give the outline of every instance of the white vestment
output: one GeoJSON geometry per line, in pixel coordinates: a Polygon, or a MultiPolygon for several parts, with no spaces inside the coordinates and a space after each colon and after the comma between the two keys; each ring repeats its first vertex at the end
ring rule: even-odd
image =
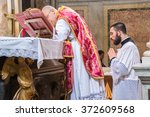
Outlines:
{"type": "Polygon", "coordinates": [[[111,71],[113,79],[113,98],[111,99],[118,100],[135,100],[142,99],[142,85],[140,79],[135,74],[134,68],[133,70],[132,67],[135,64],[140,63],[140,57],[139,52],[137,48],[134,43],[129,41],[130,42],[125,43],[120,49],[118,49],[117,57],[112,60],[111,63],[111,71]]]}
{"type": "Polygon", "coordinates": [[[91,77],[87,72],[84,66],[80,49],[80,47],[71,30],[69,26],[66,22],[65,20],[61,19],[59,20],[58,20],[56,25],[55,34],[53,34],[53,39],[64,40],[68,38],[70,39],[72,46],[74,55],[73,62],[73,70],[74,76],[73,87],[71,95],[71,99],[73,100],[77,100],[82,99],[80,100],[87,99],[105,99],[105,91],[104,80],[96,80],[91,77]]]}

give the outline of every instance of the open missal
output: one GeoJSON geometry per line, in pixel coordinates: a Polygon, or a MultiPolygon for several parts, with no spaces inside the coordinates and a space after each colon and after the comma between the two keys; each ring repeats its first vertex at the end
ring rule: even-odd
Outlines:
{"type": "Polygon", "coordinates": [[[29,35],[29,36],[34,37],[48,38],[52,37],[53,31],[53,26],[51,24],[44,15],[40,9],[36,8],[30,8],[28,9],[23,12],[16,14],[15,15],[16,20],[17,20],[22,27],[29,35]]]}

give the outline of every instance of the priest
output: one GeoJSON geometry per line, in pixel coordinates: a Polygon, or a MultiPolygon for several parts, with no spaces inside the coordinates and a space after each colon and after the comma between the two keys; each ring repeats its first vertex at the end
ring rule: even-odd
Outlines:
{"type": "Polygon", "coordinates": [[[110,27],[110,39],[113,41],[114,45],[119,45],[121,42],[121,48],[117,50],[117,52],[112,48],[109,49],[108,53],[110,60],[110,64],[111,72],[113,80],[113,92],[112,99],[117,100],[137,100],[142,99],[142,87],[141,82],[137,75],[135,73],[134,69],[132,69],[132,66],[136,64],[140,63],[140,57],[138,49],[133,40],[130,36],[127,35],[126,27],[124,23],[120,22],[117,22],[110,27]]]}
{"type": "Polygon", "coordinates": [[[70,8],[65,6],[60,7],[58,10],[50,6],[45,6],[42,10],[44,14],[51,23],[55,28],[53,36],[53,39],[65,41],[63,54],[67,61],[66,64],[66,86],[67,94],[70,95],[70,99],[75,100],[100,100],[105,99],[104,75],[102,69],[101,63],[99,58],[98,51],[95,41],[87,25],[82,17],[76,12],[70,8]]]}

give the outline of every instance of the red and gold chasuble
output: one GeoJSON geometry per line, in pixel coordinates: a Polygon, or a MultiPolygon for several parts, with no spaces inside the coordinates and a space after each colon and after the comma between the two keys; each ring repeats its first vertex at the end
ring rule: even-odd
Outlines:
{"type": "MultiPolygon", "coordinates": [[[[81,54],[82,52],[82,57],[84,65],[86,70],[92,78],[97,79],[105,78],[103,73],[102,68],[99,57],[96,44],[94,39],[93,38],[87,25],[84,20],[80,15],[70,8],[65,6],[61,6],[58,11],[59,19],[64,19],[69,25],[71,29],[74,34],[75,37],[81,48],[80,47],[81,54]]],[[[66,66],[66,70],[68,70],[66,75],[67,77],[67,84],[68,92],[72,87],[72,85],[70,84],[73,80],[73,65],[71,61],[67,63],[69,64],[67,65],[66,66]]],[[[64,53],[66,57],[68,55],[66,54],[68,51],[69,56],[72,56],[70,55],[72,51],[71,49],[71,45],[65,45],[64,48],[64,53]]]]}

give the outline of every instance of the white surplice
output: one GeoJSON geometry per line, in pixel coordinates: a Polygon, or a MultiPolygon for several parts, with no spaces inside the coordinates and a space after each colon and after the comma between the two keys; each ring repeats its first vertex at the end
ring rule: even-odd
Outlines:
{"type": "Polygon", "coordinates": [[[66,22],[65,20],[61,19],[59,20],[58,20],[56,25],[54,34],[53,35],[53,39],[62,40],[68,39],[69,38],[71,42],[73,50],[74,55],[73,62],[73,70],[74,76],[73,87],[71,95],[71,99],[74,100],[80,100],[87,99],[85,100],[92,99],[105,99],[105,91],[104,80],[96,80],[91,77],[87,72],[84,66],[80,49],[80,47],[71,30],[69,26],[66,22]]]}
{"type": "Polygon", "coordinates": [[[112,60],[111,63],[111,71],[113,79],[113,98],[111,99],[118,100],[137,100],[142,99],[142,85],[140,79],[136,75],[134,69],[132,69],[132,66],[138,63],[140,63],[140,56],[137,48],[133,42],[127,42],[119,49],[118,50],[117,57],[112,60]]]}

